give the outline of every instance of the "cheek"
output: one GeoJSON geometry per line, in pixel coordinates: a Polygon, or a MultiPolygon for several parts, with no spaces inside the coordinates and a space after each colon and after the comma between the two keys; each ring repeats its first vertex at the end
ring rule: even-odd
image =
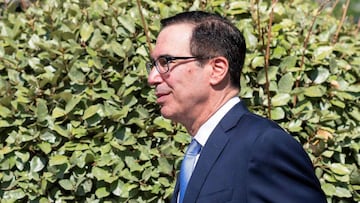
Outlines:
{"type": "Polygon", "coordinates": [[[209,83],[208,78],[203,68],[194,66],[193,67],[189,67],[184,69],[181,73],[175,76],[171,76],[168,78],[167,85],[172,89],[174,94],[175,94],[177,100],[186,100],[193,99],[190,97],[195,97],[200,94],[202,94],[201,90],[202,91],[206,91],[206,89],[209,83]]]}

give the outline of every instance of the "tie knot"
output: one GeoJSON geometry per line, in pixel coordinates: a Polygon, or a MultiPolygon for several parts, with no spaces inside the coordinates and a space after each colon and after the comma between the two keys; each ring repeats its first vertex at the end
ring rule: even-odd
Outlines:
{"type": "Polygon", "coordinates": [[[199,153],[201,149],[201,145],[195,140],[197,139],[192,139],[192,140],[186,152],[187,155],[191,155],[195,156],[199,153]]]}

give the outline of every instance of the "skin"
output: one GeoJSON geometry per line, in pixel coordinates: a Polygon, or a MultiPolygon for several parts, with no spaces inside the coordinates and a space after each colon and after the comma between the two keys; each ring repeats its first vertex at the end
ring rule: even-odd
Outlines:
{"type": "MultiPolygon", "coordinates": [[[[161,75],[154,67],[151,71],[148,78],[149,85],[154,86],[157,99],[157,103],[161,106],[161,113],[164,117],[183,124],[189,133],[194,136],[202,124],[207,120],[227,101],[231,98],[238,95],[239,89],[231,86],[227,59],[221,56],[217,56],[209,60],[202,67],[196,59],[176,60],[170,63],[170,71],[161,75]]],[[[194,25],[185,23],[166,26],[159,34],[157,40],[155,47],[150,55],[154,60],[163,55],[180,56],[193,56],[190,52],[190,41],[194,25]]]]}

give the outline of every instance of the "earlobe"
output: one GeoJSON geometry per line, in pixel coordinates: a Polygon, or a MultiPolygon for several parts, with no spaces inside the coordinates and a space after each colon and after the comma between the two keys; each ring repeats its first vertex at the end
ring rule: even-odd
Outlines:
{"type": "Polygon", "coordinates": [[[212,68],[211,70],[210,83],[213,85],[217,85],[220,83],[221,83],[226,80],[228,73],[229,69],[228,60],[224,57],[216,57],[214,58],[213,58],[210,64],[212,68]]]}

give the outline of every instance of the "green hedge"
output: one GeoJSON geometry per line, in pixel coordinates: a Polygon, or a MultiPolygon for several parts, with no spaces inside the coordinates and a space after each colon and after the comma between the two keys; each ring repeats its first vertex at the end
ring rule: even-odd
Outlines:
{"type": "Polygon", "coordinates": [[[154,98],[153,90],[148,86],[145,65],[149,51],[159,29],[159,20],[184,10],[204,10],[217,12],[231,19],[244,34],[248,47],[246,62],[241,81],[241,96],[253,112],[270,117],[282,126],[301,142],[313,161],[315,169],[329,202],[360,202],[360,124],[360,35],[355,24],[334,17],[331,3],[325,6],[317,4],[313,0],[297,1],[281,1],[272,6],[270,1],[195,1],[179,1],[78,0],[36,0],[29,6],[1,1],[0,42],[0,202],[166,202],[172,193],[174,182],[184,150],[189,140],[184,128],[161,117],[154,98]],[[146,23],[142,22],[141,13],[146,23]]]}

